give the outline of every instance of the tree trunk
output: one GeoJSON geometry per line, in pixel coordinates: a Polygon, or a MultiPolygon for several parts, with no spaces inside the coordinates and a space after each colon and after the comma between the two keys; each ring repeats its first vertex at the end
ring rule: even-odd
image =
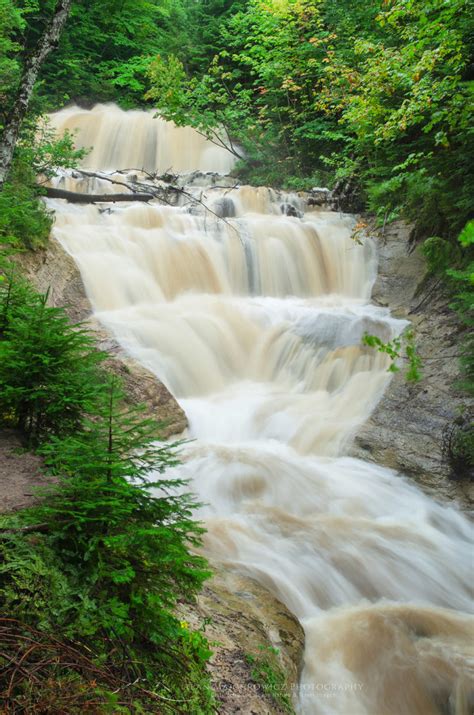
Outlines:
{"type": "Polygon", "coordinates": [[[0,191],[5,181],[12,161],[15,147],[21,126],[26,113],[41,66],[49,53],[56,45],[69,14],[73,0],[58,0],[55,10],[36,47],[32,54],[26,61],[18,92],[11,112],[6,124],[0,143],[0,191]]]}
{"type": "Polygon", "coordinates": [[[151,193],[122,193],[100,194],[92,194],[82,193],[49,187],[45,187],[46,196],[50,198],[60,199],[64,199],[72,203],[121,202],[125,202],[140,201],[145,202],[150,201],[157,197],[151,193]]]}

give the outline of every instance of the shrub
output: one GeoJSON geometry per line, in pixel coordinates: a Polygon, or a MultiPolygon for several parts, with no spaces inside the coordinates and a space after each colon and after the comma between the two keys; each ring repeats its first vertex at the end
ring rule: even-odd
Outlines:
{"type": "Polygon", "coordinates": [[[10,272],[0,284],[0,410],[0,414],[21,431],[28,445],[35,446],[52,434],[65,434],[78,427],[84,414],[94,410],[102,388],[98,366],[105,356],[94,348],[93,339],[82,326],[70,324],[64,310],[47,306],[48,295],[35,295],[25,282],[10,272]]]}

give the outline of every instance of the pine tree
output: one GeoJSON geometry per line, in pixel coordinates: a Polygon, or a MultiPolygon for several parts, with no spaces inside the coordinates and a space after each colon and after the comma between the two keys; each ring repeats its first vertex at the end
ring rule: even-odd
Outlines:
{"type": "Polygon", "coordinates": [[[65,434],[78,427],[84,414],[93,412],[104,383],[97,366],[105,357],[95,349],[93,338],[82,325],[70,325],[64,309],[47,306],[48,295],[35,295],[27,283],[13,276],[6,276],[0,285],[0,416],[21,431],[28,445],[35,446],[52,434],[65,434]]]}
{"type": "Polygon", "coordinates": [[[76,434],[63,437],[54,437],[41,449],[51,473],[59,477],[59,484],[53,487],[34,516],[54,533],[54,549],[61,554],[67,568],[77,571],[83,580],[100,588],[103,605],[101,612],[102,625],[131,640],[137,635],[163,643],[178,622],[168,612],[180,597],[194,595],[208,574],[205,560],[189,551],[189,547],[198,547],[203,528],[191,518],[196,505],[192,496],[184,491],[185,481],[157,476],[167,468],[177,464],[176,450],[180,443],[168,444],[157,442],[157,422],[144,418],[141,407],[122,407],[122,391],[113,377],[107,386],[107,396],[97,416],[85,422],[76,434]]]}

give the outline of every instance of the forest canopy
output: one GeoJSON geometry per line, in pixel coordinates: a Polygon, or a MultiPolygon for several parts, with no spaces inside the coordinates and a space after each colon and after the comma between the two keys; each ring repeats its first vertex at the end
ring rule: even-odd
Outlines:
{"type": "MultiPolygon", "coordinates": [[[[364,4],[326,0],[201,0],[126,0],[122,1],[74,0],[57,48],[45,59],[31,109],[36,112],[58,108],[71,101],[89,106],[98,101],[116,101],[124,107],[156,106],[164,117],[198,129],[211,137],[224,126],[232,148],[244,158],[238,168],[241,178],[253,183],[305,188],[315,184],[342,187],[352,198],[352,209],[368,208],[385,220],[399,216],[416,221],[421,235],[441,234],[455,237],[471,216],[474,187],[473,168],[474,145],[472,120],[473,98],[474,16],[470,0],[372,0],[364,4]]],[[[5,122],[25,60],[37,41],[55,6],[54,0],[0,0],[0,101],[5,122]]]]}

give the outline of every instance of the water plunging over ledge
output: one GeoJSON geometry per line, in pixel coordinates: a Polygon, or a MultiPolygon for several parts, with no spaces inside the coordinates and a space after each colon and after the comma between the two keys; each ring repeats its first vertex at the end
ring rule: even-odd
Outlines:
{"type": "MultiPolygon", "coordinates": [[[[351,239],[352,217],[308,208],[301,197],[248,187],[215,188],[202,179],[188,190],[214,209],[226,202],[226,221],[193,205],[132,204],[81,207],[51,200],[56,213],[55,236],[77,262],[96,316],[137,360],[156,373],[177,398],[188,416],[191,442],[177,473],[190,481],[203,506],[200,515],[206,522],[206,554],[255,578],[276,595],[303,623],[306,633],[305,661],[296,708],[309,715],[468,715],[468,680],[473,671],[471,602],[471,532],[467,519],[454,508],[437,504],[403,478],[386,469],[344,456],[354,435],[379,400],[389,380],[386,358],[360,345],[365,331],[390,339],[405,325],[369,302],[376,271],[376,249],[369,237],[360,245],[351,239]],[[302,218],[282,214],[280,205],[291,204],[302,218]]],[[[143,112],[126,113],[110,105],[88,111],[71,108],[55,114],[53,124],[60,129],[79,127],[78,143],[95,147],[84,164],[97,170],[229,171],[233,158],[190,130],[180,130],[143,112]]],[[[114,186],[94,177],[86,180],[69,175],[56,180],[82,191],[112,191],[114,186]]]]}

